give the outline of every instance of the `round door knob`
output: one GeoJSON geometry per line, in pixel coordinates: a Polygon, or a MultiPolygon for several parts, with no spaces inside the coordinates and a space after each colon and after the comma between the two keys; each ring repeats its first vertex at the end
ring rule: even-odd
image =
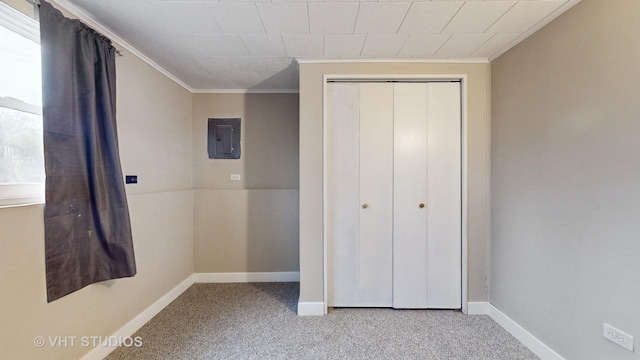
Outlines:
{"type": "Polygon", "coordinates": [[[363,209],[366,209],[370,206],[366,203],[364,203],[362,206],[363,209]]]}
{"type": "Polygon", "coordinates": [[[420,203],[419,206],[419,208],[424,208],[425,206],[425,204],[424,203],[420,203]]]}

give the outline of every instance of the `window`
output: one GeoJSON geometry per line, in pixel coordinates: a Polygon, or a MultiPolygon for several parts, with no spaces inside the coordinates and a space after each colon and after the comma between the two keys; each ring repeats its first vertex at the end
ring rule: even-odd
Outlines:
{"type": "Polygon", "coordinates": [[[35,20],[0,2],[0,80],[0,142],[0,206],[20,205],[44,202],[44,161],[42,135],[42,108],[39,27],[35,20]]]}

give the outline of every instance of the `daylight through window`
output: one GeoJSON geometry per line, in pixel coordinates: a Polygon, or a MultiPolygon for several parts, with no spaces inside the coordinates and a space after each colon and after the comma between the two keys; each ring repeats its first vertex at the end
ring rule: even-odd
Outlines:
{"type": "Polygon", "coordinates": [[[0,206],[42,202],[45,178],[42,133],[42,110],[40,52],[38,25],[36,21],[0,2],[0,80],[0,142],[0,206]]]}

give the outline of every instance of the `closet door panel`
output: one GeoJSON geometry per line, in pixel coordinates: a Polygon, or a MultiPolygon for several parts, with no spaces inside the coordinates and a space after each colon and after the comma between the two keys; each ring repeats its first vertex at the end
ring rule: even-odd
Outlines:
{"type": "Polygon", "coordinates": [[[461,304],[461,112],[460,83],[428,83],[428,141],[428,179],[427,184],[428,200],[428,247],[427,251],[428,301],[428,308],[460,308],[461,304]]]}
{"type": "Polygon", "coordinates": [[[360,179],[360,258],[360,306],[379,307],[392,307],[392,263],[393,225],[392,220],[393,172],[393,83],[361,83],[360,88],[360,161],[359,165],[360,179]]]}
{"type": "Polygon", "coordinates": [[[329,306],[359,306],[360,250],[359,244],[360,234],[360,203],[359,194],[360,180],[358,167],[360,148],[357,140],[359,132],[359,86],[355,84],[339,84],[329,83],[327,87],[327,146],[326,150],[327,162],[327,216],[326,220],[327,238],[327,261],[328,289],[327,300],[329,306]]]}
{"type": "Polygon", "coordinates": [[[394,256],[393,275],[393,308],[427,308],[427,213],[429,209],[429,200],[427,196],[427,83],[403,83],[395,84],[394,99],[394,198],[393,203],[394,213],[393,252],[394,256]]]}
{"type": "Polygon", "coordinates": [[[452,308],[461,307],[461,110],[460,83],[332,83],[327,85],[326,172],[327,199],[326,206],[328,306],[341,307],[452,308]]]}

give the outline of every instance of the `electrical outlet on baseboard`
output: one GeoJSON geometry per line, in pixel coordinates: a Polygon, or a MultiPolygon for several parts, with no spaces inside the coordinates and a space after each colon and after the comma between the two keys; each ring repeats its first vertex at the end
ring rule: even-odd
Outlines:
{"type": "Polygon", "coordinates": [[[628,350],[632,352],[635,350],[633,344],[634,340],[633,336],[623,332],[606,323],[603,323],[603,337],[604,337],[618,345],[623,347],[628,350]]]}

